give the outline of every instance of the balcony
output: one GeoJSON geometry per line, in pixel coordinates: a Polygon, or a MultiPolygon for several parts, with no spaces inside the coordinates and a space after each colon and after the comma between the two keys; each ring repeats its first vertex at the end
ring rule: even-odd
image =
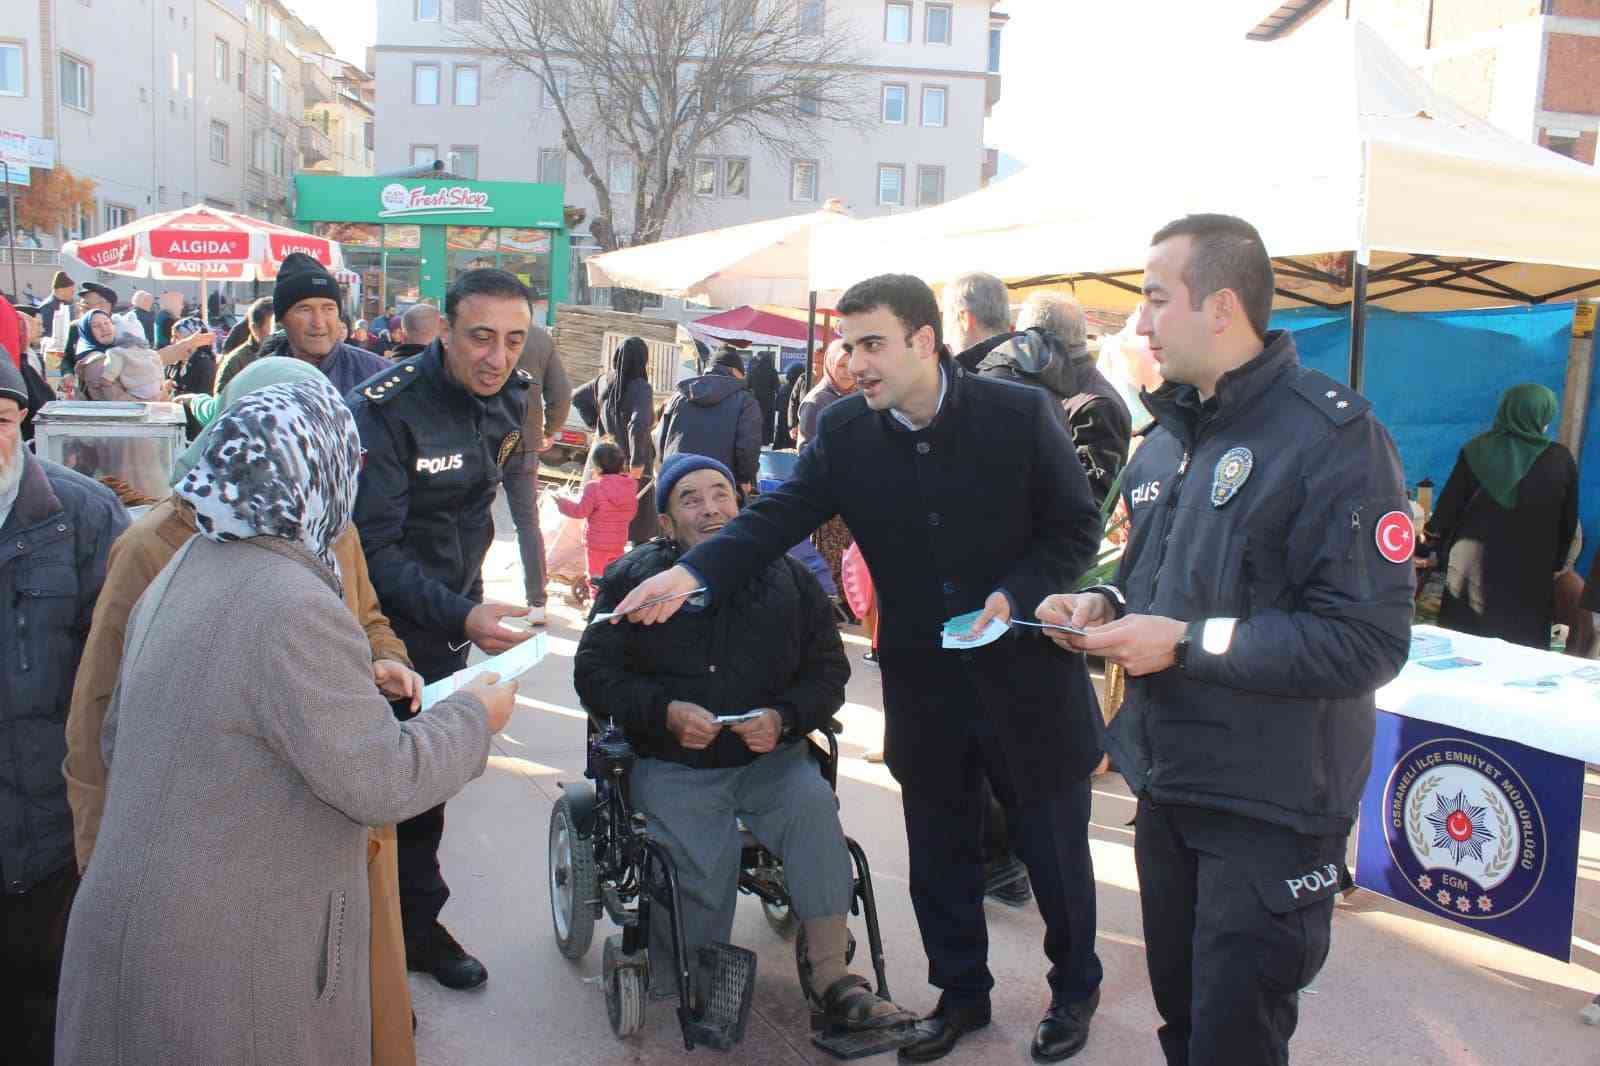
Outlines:
{"type": "Polygon", "coordinates": [[[309,122],[299,125],[298,144],[301,156],[302,166],[309,167],[330,159],[332,155],[332,146],[330,136],[317,124],[309,122]]]}

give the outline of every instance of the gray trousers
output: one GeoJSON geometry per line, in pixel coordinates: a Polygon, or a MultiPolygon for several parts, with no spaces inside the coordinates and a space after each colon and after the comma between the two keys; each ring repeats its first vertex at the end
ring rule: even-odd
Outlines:
{"type": "MultiPolygon", "coordinates": [[[[728,942],[732,929],[742,846],[736,818],[766,847],[782,859],[793,912],[802,920],[848,913],[853,890],[853,869],[838,815],[837,800],[803,741],[790,741],[741,768],[697,769],[661,759],[639,759],[631,774],[634,807],[646,816],[648,830],[670,855],[678,877],[685,942],[692,959],[696,946],[715,941],[728,942]]],[[[660,912],[651,916],[650,947],[657,960],[672,959],[670,928],[660,912]]],[[[676,991],[671,966],[652,964],[652,985],[659,991],[676,991]]]]}
{"type": "Polygon", "coordinates": [[[503,466],[502,483],[506,492],[508,507],[515,527],[524,576],[526,601],[531,606],[544,606],[546,602],[546,588],[545,551],[539,517],[538,455],[530,451],[513,455],[503,466]]]}

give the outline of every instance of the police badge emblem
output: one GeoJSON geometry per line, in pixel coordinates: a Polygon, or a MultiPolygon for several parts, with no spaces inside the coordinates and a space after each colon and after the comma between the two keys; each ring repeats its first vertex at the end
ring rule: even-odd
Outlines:
{"type": "Polygon", "coordinates": [[[1253,469],[1253,453],[1246,447],[1235,447],[1225,453],[1215,467],[1211,492],[1211,504],[1219,509],[1226,504],[1246,482],[1253,469]]]}
{"type": "Polygon", "coordinates": [[[498,452],[497,464],[503,466],[521,440],[521,431],[513,431],[504,440],[498,452]]]}

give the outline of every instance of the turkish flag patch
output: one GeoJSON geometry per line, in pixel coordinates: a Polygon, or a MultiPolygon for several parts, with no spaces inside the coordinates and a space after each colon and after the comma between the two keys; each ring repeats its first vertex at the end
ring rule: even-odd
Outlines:
{"type": "Polygon", "coordinates": [[[1410,515],[1400,510],[1393,510],[1383,515],[1376,523],[1374,537],[1379,554],[1385,559],[1396,564],[1406,563],[1412,558],[1414,551],[1415,530],[1410,515]]]}

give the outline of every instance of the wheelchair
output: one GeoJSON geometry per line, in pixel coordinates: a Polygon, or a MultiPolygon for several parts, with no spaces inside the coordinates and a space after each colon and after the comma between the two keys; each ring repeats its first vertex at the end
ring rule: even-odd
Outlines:
{"type": "MultiPolygon", "coordinates": [[[[610,1026],[618,1038],[630,1037],[643,1026],[652,966],[668,961],[649,959],[650,921],[664,919],[670,923],[678,1001],[677,1015],[686,1050],[700,1045],[726,1051],[742,1040],[750,1012],[757,958],[750,950],[723,943],[704,944],[689,959],[681,923],[677,874],[666,850],[649,834],[644,815],[631,807],[629,780],[637,755],[621,729],[591,713],[584,782],[563,783],[549,823],[549,882],[554,932],[560,953],[569,960],[581,959],[591,947],[596,922],[603,913],[622,930],[604,941],[602,979],[610,1026]]],[[[803,929],[793,913],[781,859],[745,833],[737,891],[759,898],[768,924],[780,937],[795,939],[797,971],[803,991],[809,988],[803,929]]],[[[850,914],[863,918],[878,997],[889,1000],[882,941],[869,863],[860,845],[845,837],[855,872],[850,914]]],[[[903,1046],[913,1035],[903,1030],[851,1033],[827,1031],[816,1002],[812,1004],[813,1043],[839,1058],[856,1058],[903,1046]]],[[[824,731],[826,749],[805,738],[830,788],[836,791],[839,723],[834,719],[824,731]]],[[[853,957],[856,945],[852,933],[848,953],[853,957]]]]}

